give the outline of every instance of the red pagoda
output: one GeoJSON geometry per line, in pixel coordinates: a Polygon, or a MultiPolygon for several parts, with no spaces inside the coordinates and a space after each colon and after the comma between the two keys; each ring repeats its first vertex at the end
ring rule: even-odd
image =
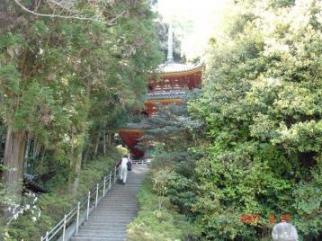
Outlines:
{"type": "MultiPolygon", "coordinates": [[[[157,113],[157,109],[159,105],[180,104],[184,104],[184,96],[190,91],[197,88],[201,88],[203,66],[199,64],[196,65],[192,64],[181,64],[173,61],[173,33],[172,28],[170,25],[168,40],[168,55],[167,62],[159,66],[156,72],[156,74],[152,75],[148,83],[148,92],[144,104],[145,108],[144,112],[147,116],[147,118],[153,118],[157,113]]],[[[120,137],[130,150],[133,157],[139,159],[144,158],[144,152],[137,147],[139,140],[144,134],[144,125],[139,128],[134,125],[129,124],[127,128],[123,128],[119,130],[120,137]]]]}

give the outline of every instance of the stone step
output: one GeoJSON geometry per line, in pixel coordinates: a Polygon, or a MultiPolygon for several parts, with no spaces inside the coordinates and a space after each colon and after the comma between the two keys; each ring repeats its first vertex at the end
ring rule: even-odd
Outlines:
{"type": "Polygon", "coordinates": [[[99,237],[74,237],[70,240],[73,241],[124,241],[126,240],[125,237],[107,237],[103,238],[99,237]]]}
{"type": "Polygon", "coordinates": [[[85,224],[83,225],[86,226],[93,226],[108,225],[114,225],[127,224],[127,221],[116,220],[118,221],[116,222],[112,220],[105,220],[101,221],[99,220],[95,220],[93,221],[89,221],[85,224]]]}
{"type": "Polygon", "coordinates": [[[107,196],[102,199],[98,206],[93,212],[89,218],[80,228],[78,234],[71,239],[71,241],[126,241],[126,232],[127,226],[137,214],[138,209],[137,194],[139,190],[145,174],[148,170],[146,166],[140,166],[134,166],[132,171],[128,175],[128,181],[125,185],[119,184],[114,185],[107,195],[107,196]]]}
{"type": "Polygon", "coordinates": [[[111,233],[116,232],[122,232],[126,231],[126,225],[124,225],[124,226],[116,228],[114,227],[103,227],[99,228],[95,227],[89,228],[83,228],[83,229],[79,231],[79,233],[83,233],[96,232],[106,232],[104,231],[113,232],[111,233]]]}
{"type": "Polygon", "coordinates": [[[124,236],[126,232],[126,230],[120,230],[117,232],[118,231],[114,231],[104,232],[105,231],[100,232],[96,232],[92,231],[86,232],[83,231],[78,233],[76,236],[77,237],[98,237],[115,236],[124,236]]]}
{"type": "Polygon", "coordinates": [[[134,215],[135,213],[135,211],[130,211],[123,213],[124,212],[120,212],[120,214],[112,213],[114,214],[103,213],[105,214],[96,214],[96,215],[91,217],[90,220],[97,217],[104,217],[104,218],[117,216],[118,217],[122,217],[126,216],[128,217],[130,215],[134,215]]]}

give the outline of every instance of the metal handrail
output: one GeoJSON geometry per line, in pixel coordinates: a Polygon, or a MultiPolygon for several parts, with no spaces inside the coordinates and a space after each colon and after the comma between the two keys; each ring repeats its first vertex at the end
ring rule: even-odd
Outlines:
{"type": "Polygon", "coordinates": [[[145,159],[140,159],[142,160],[132,160],[132,164],[139,164],[143,165],[146,164],[150,164],[150,162],[145,159]]]}
{"type": "Polygon", "coordinates": [[[83,198],[82,201],[79,201],[76,206],[71,209],[68,213],[64,215],[64,218],[57,223],[51,230],[46,232],[45,236],[41,236],[40,241],[50,241],[59,236],[62,237],[62,241],[66,241],[70,239],[66,237],[66,231],[72,224],[76,224],[75,229],[72,233],[77,234],[80,226],[83,222],[88,220],[90,213],[96,208],[103,197],[105,197],[112,187],[112,185],[116,183],[117,177],[117,167],[115,166],[113,170],[108,173],[105,177],[91,189],[89,191],[86,197],[83,198]],[[81,221],[80,218],[81,216],[85,216],[85,219],[81,221]]]}

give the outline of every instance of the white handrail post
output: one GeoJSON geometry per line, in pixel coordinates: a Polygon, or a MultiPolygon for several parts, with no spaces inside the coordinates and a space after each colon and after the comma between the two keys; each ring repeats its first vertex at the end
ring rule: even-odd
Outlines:
{"type": "Polygon", "coordinates": [[[103,187],[103,196],[102,194],[103,198],[106,194],[106,176],[104,176],[103,187]]]}
{"type": "Polygon", "coordinates": [[[63,232],[63,241],[65,241],[66,228],[67,220],[67,216],[65,213],[64,217],[63,232]]]}
{"type": "Polygon", "coordinates": [[[95,204],[95,209],[97,207],[98,201],[98,194],[99,184],[97,184],[96,187],[96,191],[95,204]]]}
{"type": "Polygon", "coordinates": [[[90,201],[90,197],[91,193],[89,190],[88,195],[87,210],[86,216],[86,220],[88,220],[89,216],[90,201]]]}
{"type": "Polygon", "coordinates": [[[117,169],[115,165],[114,170],[114,185],[116,183],[117,177],[117,169]]]}
{"type": "MultiPolygon", "coordinates": [[[[117,181],[117,170],[118,172],[117,166],[114,166],[114,170],[113,172],[113,168],[108,175],[104,176],[103,185],[102,198],[106,196],[108,192],[112,187],[114,181],[114,185],[117,181]],[[109,182],[107,187],[107,181],[109,182]]],[[[47,231],[45,235],[40,237],[40,241],[48,241],[52,239],[56,234],[53,233],[56,229],[58,226],[60,231],[61,229],[61,221],[56,225],[54,229],[49,232],[47,231]],[[49,238],[50,236],[51,234],[51,238],[49,238]]],[[[76,228],[75,232],[76,234],[79,232],[80,220],[81,203],[79,202],[77,203],[76,224],[76,228]]],[[[68,216],[70,216],[70,214],[66,215],[65,213],[63,221],[63,226],[62,241],[65,241],[66,237],[66,233],[68,216]]],[[[88,194],[87,206],[86,215],[86,221],[88,221],[90,212],[91,200],[91,191],[89,191],[88,194]]],[[[95,206],[94,210],[97,206],[99,201],[99,193],[100,183],[97,183],[96,188],[95,206]]],[[[71,220],[74,214],[71,214],[73,215],[68,219],[71,220]]],[[[144,163],[142,159],[142,164],[144,163]]],[[[73,211],[70,212],[73,213],[75,212],[73,211]]]]}
{"type": "Polygon", "coordinates": [[[112,174],[110,171],[109,178],[109,189],[111,189],[112,183],[112,174]]]}
{"type": "Polygon", "coordinates": [[[78,234],[79,228],[79,223],[80,209],[80,202],[78,202],[77,207],[77,211],[76,226],[76,234],[78,234]]]}

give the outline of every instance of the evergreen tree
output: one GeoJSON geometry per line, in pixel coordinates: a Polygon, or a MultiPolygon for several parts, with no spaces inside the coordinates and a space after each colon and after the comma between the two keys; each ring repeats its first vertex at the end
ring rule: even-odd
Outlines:
{"type": "Polygon", "coordinates": [[[20,203],[26,146],[28,139],[32,139],[34,149],[41,149],[56,161],[55,168],[66,173],[69,189],[73,194],[77,191],[84,150],[86,141],[90,141],[88,132],[96,128],[98,133],[106,133],[111,126],[115,130],[122,121],[115,125],[116,120],[125,120],[127,110],[143,104],[143,94],[145,93],[146,79],[151,70],[159,63],[159,58],[150,3],[144,0],[140,1],[116,2],[101,5],[97,3],[83,3],[72,6],[73,10],[78,11],[79,16],[71,16],[69,12],[63,11],[64,16],[52,14],[53,6],[43,2],[33,1],[31,5],[26,1],[11,2],[7,1],[1,2],[1,26],[7,26],[0,30],[3,33],[0,38],[0,77],[1,117],[7,129],[4,163],[3,184],[11,200],[9,204],[20,203]],[[8,25],[4,17],[9,16],[13,21],[8,25]],[[86,12],[89,17],[80,17],[86,12]]]}

